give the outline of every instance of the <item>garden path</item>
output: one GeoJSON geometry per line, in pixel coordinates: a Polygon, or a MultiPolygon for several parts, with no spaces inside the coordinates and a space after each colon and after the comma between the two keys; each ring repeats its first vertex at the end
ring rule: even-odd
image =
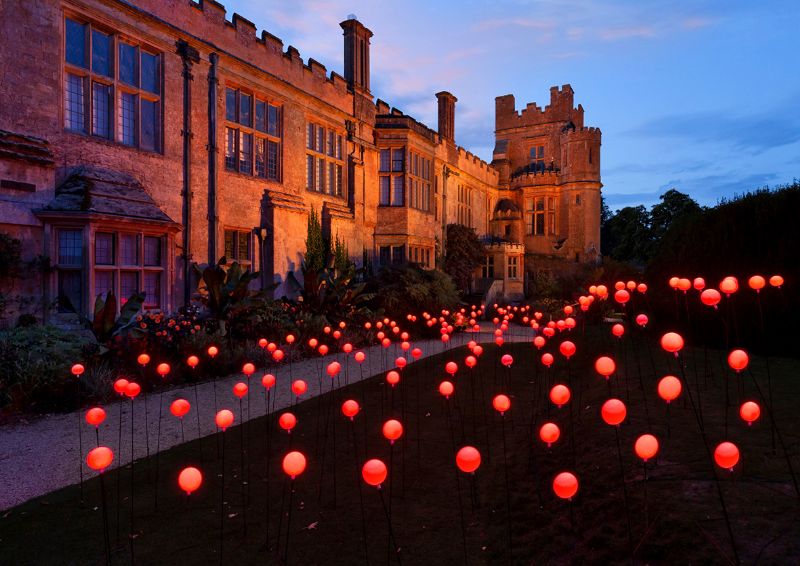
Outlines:
{"type": "MultiPolygon", "coordinates": [[[[81,451],[77,430],[80,422],[83,453],[80,460],[85,478],[91,473],[84,463],[86,452],[96,445],[95,434],[83,419],[85,411],[71,413],[48,415],[28,421],[19,422],[0,428],[0,510],[8,509],[31,499],[79,482],[80,474],[78,455],[81,451]]],[[[204,437],[217,432],[213,417],[215,409],[215,389],[217,408],[230,408],[235,414],[235,424],[242,422],[232,388],[237,381],[246,381],[241,373],[197,384],[197,403],[193,385],[185,385],[147,396],[149,451],[151,455],[156,452],[159,421],[159,401],[163,394],[163,410],[159,448],[163,451],[181,443],[181,430],[179,421],[169,413],[169,406],[176,398],[186,398],[193,406],[183,422],[186,441],[198,438],[197,407],[200,412],[200,435],[204,437]]],[[[266,371],[276,375],[277,385],[272,391],[275,413],[290,406],[295,401],[290,388],[291,379],[304,379],[308,385],[308,391],[301,397],[301,401],[320,395],[318,376],[322,373],[324,393],[329,390],[330,381],[325,375],[325,366],[336,359],[342,364],[340,386],[345,385],[344,375],[352,383],[360,380],[360,367],[351,356],[337,353],[322,357],[305,359],[292,364],[291,373],[288,364],[259,369],[251,378],[250,415],[247,414],[247,400],[244,407],[245,421],[265,415],[264,393],[259,379],[266,371]]],[[[111,447],[115,454],[115,465],[127,465],[131,460],[130,437],[130,401],[117,401],[104,405],[108,417],[99,428],[100,444],[111,447]],[[118,450],[118,434],[120,417],[123,431],[122,450],[118,450]]],[[[385,354],[385,365],[381,345],[375,345],[362,349],[366,355],[362,370],[365,379],[389,370],[400,349],[395,342],[385,354]]],[[[144,431],[144,401],[141,395],[134,403],[134,416],[137,430],[134,442],[135,458],[145,457],[147,450],[147,440],[144,431]]],[[[472,339],[482,343],[494,341],[492,323],[483,322],[480,332],[454,335],[450,348],[462,346],[472,339]]],[[[443,352],[446,348],[440,340],[428,340],[411,344],[424,350],[420,359],[443,352]]],[[[532,339],[533,330],[514,325],[504,336],[505,341],[526,341],[532,339]]]]}

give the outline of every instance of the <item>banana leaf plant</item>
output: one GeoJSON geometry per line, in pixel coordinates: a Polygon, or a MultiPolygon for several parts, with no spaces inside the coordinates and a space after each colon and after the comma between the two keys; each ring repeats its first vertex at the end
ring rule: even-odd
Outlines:
{"type": "Polygon", "coordinates": [[[198,292],[201,303],[207,308],[210,317],[217,321],[221,334],[226,335],[228,321],[240,311],[252,307],[253,303],[263,298],[263,292],[250,290],[249,285],[260,277],[260,272],[242,268],[238,262],[234,262],[228,267],[227,258],[223,256],[216,265],[210,265],[202,269],[196,264],[192,265],[198,278],[198,292]]]}

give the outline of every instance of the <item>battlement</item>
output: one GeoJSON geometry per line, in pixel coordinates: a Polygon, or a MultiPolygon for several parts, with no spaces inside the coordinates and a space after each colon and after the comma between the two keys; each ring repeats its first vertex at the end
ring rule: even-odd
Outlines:
{"type": "Polygon", "coordinates": [[[512,94],[496,97],[496,131],[508,129],[540,125],[554,122],[571,121],[578,127],[582,127],[583,119],[583,106],[574,107],[574,92],[570,84],[565,84],[561,88],[554,86],[550,88],[550,103],[542,109],[536,102],[529,102],[525,108],[518,112],[515,105],[515,98],[512,94]]]}
{"type": "Polygon", "coordinates": [[[342,97],[349,95],[347,82],[341,74],[327,70],[324,64],[311,58],[304,62],[298,49],[292,46],[285,47],[282,39],[266,31],[258,35],[256,24],[238,13],[233,13],[230,19],[224,5],[214,0],[193,0],[189,2],[165,2],[161,0],[139,0],[131,8],[146,17],[151,16],[157,21],[168,22],[188,36],[187,40],[203,51],[215,51],[222,55],[226,54],[243,63],[256,67],[256,72],[274,76],[288,83],[293,84],[345,109],[347,105],[342,105],[342,97]]]}
{"type": "Polygon", "coordinates": [[[471,152],[461,146],[457,146],[458,157],[459,161],[459,167],[463,168],[462,161],[474,166],[481,170],[493,175],[498,176],[499,172],[490,164],[471,152]]]}
{"type": "Polygon", "coordinates": [[[571,141],[584,139],[588,140],[599,141],[602,135],[600,128],[596,127],[584,127],[582,128],[567,128],[562,131],[562,136],[569,138],[567,141],[571,141]]]}
{"type": "Polygon", "coordinates": [[[527,186],[542,185],[554,185],[559,184],[560,176],[560,171],[556,170],[547,170],[543,171],[527,171],[511,174],[510,188],[514,189],[527,186]]]}

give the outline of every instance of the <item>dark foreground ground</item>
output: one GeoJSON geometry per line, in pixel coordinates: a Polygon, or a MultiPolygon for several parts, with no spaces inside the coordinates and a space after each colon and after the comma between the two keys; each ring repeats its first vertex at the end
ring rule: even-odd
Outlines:
{"type": "MultiPolygon", "coordinates": [[[[734,554],[714,478],[718,476],[740,563],[789,564],[800,562],[800,527],[797,496],[779,439],[773,444],[768,412],[762,403],[762,418],[750,428],[738,416],[739,400],[759,400],[752,378],[767,392],[766,359],[753,359],[753,371],[736,376],[727,369],[721,352],[685,351],[686,375],[695,400],[699,400],[710,450],[726,438],[738,444],[743,457],[733,473],[711,466],[686,391],[670,407],[668,434],[666,405],[656,394],[656,379],[669,372],[681,376],[676,362],[658,348],[657,337],[625,337],[625,356],[603,327],[556,337],[546,349],[556,354],[556,366],[547,374],[531,344],[509,344],[500,350],[515,357],[511,370],[501,367],[496,347],[488,345],[472,375],[463,364],[464,346],[408,367],[393,393],[380,377],[299,404],[294,410],[299,422],[291,437],[277,427],[275,414],[268,445],[267,420],[259,419],[225,432],[225,466],[223,563],[229,564],[282,563],[286,554],[291,564],[384,564],[388,561],[407,564],[603,564],[632,562],[654,564],[733,564],[734,554]],[[400,553],[389,549],[387,521],[378,491],[360,481],[360,467],[368,456],[390,461],[390,444],[381,436],[381,423],[391,415],[405,423],[405,432],[392,451],[392,482],[382,488],[400,553]],[[621,368],[612,379],[612,394],[628,402],[628,418],[619,430],[630,523],[629,531],[615,432],[600,419],[599,407],[609,396],[608,384],[593,371],[593,360],[603,354],[615,356],[621,368]],[[289,520],[289,486],[279,464],[290,445],[308,456],[307,470],[295,480],[289,520]],[[454,452],[466,443],[479,447],[484,460],[474,479],[455,470],[454,452]],[[635,438],[649,431],[662,443],[657,460],[648,464],[646,487],[643,466],[632,451],[635,438]],[[574,471],[582,485],[572,504],[555,498],[550,485],[556,472],[574,471]],[[546,402],[546,386],[554,382],[573,383],[573,402],[559,410],[546,402]],[[449,408],[437,392],[447,359],[456,359],[460,366],[449,408]],[[561,439],[548,450],[537,438],[538,425],[549,419],[561,426],[561,439]],[[338,409],[346,398],[362,399],[365,410],[351,424],[338,409]],[[491,397],[501,391],[513,397],[504,425],[491,406],[491,397]],[[568,369],[555,344],[567,337],[579,348],[568,369]],[[724,412],[726,380],[730,401],[726,436],[724,412]],[[503,457],[503,428],[506,433],[507,469],[503,457]],[[507,505],[511,511],[511,544],[508,535],[507,505]],[[241,438],[246,448],[243,469],[241,438]],[[462,511],[467,541],[462,538],[462,511]],[[366,521],[362,528],[361,499],[366,521]]],[[[195,440],[160,455],[157,511],[154,504],[155,458],[135,462],[133,555],[138,564],[220,564],[221,435],[217,434],[199,443],[195,440]],[[177,474],[186,464],[201,467],[206,479],[200,490],[187,498],[177,487],[177,474]]],[[[99,479],[84,483],[85,504],[81,505],[78,485],[63,489],[5,512],[0,518],[0,564],[100,564],[105,561],[99,479]]],[[[795,467],[799,469],[800,364],[796,359],[769,359],[777,427],[795,467]]],[[[113,564],[130,564],[130,466],[104,473],[113,564]],[[122,503],[117,521],[118,488],[122,503]]],[[[250,403],[264,403],[263,388],[253,386],[250,403]]],[[[230,397],[226,405],[238,415],[238,402],[230,397]]],[[[128,451],[129,429],[123,433],[122,450],[128,451]]]]}

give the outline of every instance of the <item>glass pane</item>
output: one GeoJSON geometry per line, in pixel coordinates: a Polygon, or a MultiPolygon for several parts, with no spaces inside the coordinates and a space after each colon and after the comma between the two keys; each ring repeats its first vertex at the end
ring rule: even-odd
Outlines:
{"type": "Polygon", "coordinates": [[[141,88],[149,92],[156,94],[160,94],[160,86],[158,57],[159,56],[142,51],[141,54],[141,88]]]}
{"type": "Polygon", "coordinates": [[[337,137],[337,143],[336,158],[338,159],[342,159],[342,153],[343,139],[341,135],[340,135],[338,136],[337,137]]]}
{"type": "Polygon", "coordinates": [[[388,265],[390,261],[391,255],[391,248],[388,246],[381,246],[379,250],[380,262],[381,265],[388,265]]]}
{"type": "Polygon", "coordinates": [[[58,263],[61,265],[80,266],[82,263],[82,252],[83,246],[81,230],[60,230],[58,238],[58,263]]]}
{"type": "Polygon", "coordinates": [[[125,43],[119,42],[119,79],[125,83],[134,86],[138,86],[138,56],[136,47],[125,43]]]}
{"type": "Polygon", "coordinates": [[[147,150],[156,151],[160,150],[160,126],[159,103],[143,99],[141,101],[141,138],[140,147],[147,150]]]}
{"type": "Polygon", "coordinates": [[[226,91],[226,120],[234,122],[238,121],[237,120],[236,108],[237,96],[237,91],[233,89],[227,88],[226,91]]]}
{"type": "Polygon", "coordinates": [[[86,25],[70,19],[66,19],[66,49],[65,58],[67,63],[83,68],[87,68],[86,57],[86,25]]]}
{"type": "Polygon", "coordinates": [[[239,121],[240,124],[250,127],[252,123],[252,111],[251,107],[252,103],[252,96],[244,94],[240,94],[239,121]]]}
{"type": "Polygon", "coordinates": [[[119,234],[119,261],[120,265],[126,265],[130,266],[135,265],[139,265],[138,254],[138,236],[134,234],[119,234]]]}
{"type": "Polygon", "coordinates": [[[144,266],[161,266],[161,238],[145,236],[144,239],[144,266]]]}
{"type": "Polygon", "coordinates": [[[266,124],[267,117],[266,114],[266,103],[257,99],[255,105],[256,109],[255,116],[256,116],[255,123],[255,128],[260,131],[265,132],[267,131],[266,124]]]}
{"type": "Polygon", "coordinates": [[[391,167],[390,150],[388,149],[381,149],[380,152],[380,163],[379,170],[382,172],[389,172],[391,167]]]}
{"type": "Polygon", "coordinates": [[[69,306],[81,313],[83,309],[82,300],[82,273],[78,270],[70,270],[68,271],[59,271],[58,277],[59,312],[72,312],[69,306]]]}
{"type": "Polygon", "coordinates": [[[154,308],[160,306],[161,273],[157,272],[145,272],[144,277],[144,291],[146,295],[144,306],[148,308],[154,308]]]}
{"type": "Polygon", "coordinates": [[[343,196],[343,166],[336,164],[336,196],[343,196]]]}
{"type": "Polygon", "coordinates": [[[266,140],[262,138],[256,138],[255,157],[255,174],[260,177],[266,177],[266,140]]]}
{"type": "Polygon", "coordinates": [[[335,181],[336,177],[335,170],[335,164],[332,162],[328,162],[327,179],[328,189],[327,187],[328,194],[335,195],[335,181]]]}
{"type": "Polygon", "coordinates": [[[393,178],[393,185],[392,206],[403,206],[404,202],[403,191],[404,193],[404,180],[402,176],[397,176],[393,178]]]}
{"type": "Polygon", "coordinates": [[[112,74],[111,47],[111,36],[103,33],[96,30],[92,30],[92,72],[111,78],[112,74]]]}
{"type": "Polygon", "coordinates": [[[272,141],[267,141],[267,177],[274,180],[279,180],[280,176],[279,165],[279,144],[272,141]]]}
{"type": "Polygon", "coordinates": [[[392,149],[392,171],[397,172],[402,172],[404,168],[404,151],[401,147],[400,149],[392,149]]]}
{"type": "Polygon", "coordinates": [[[404,261],[404,246],[392,246],[392,264],[402,264],[404,261]]]}
{"type": "Polygon", "coordinates": [[[84,80],[82,77],[66,73],[65,96],[65,128],[73,131],[85,133],[85,109],[84,80]]]}
{"type": "Polygon", "coordinates": [[[252,174],[253,135],[251,134],[240,133],[239,172],[248,174],[252,174]]]}
{"type": "Polygon", "coordinates": [[[247,232],[238,232],[238,255],[237,259],[240,261],[250,261],[250,234],[247,232]]]}
{"type": "Polygon", "coordinates": [[[95,234],[95,263],[102,265],[114,265],[114,236],[110,233],[98,233],[95,234]]]}
{"type": "Polygon", "coordinates": [[[114,271],[103,271],[99,270],[95,272],[95,297],[100,296],[101,295],[104,299],[109,292],[114,292],[114,271]]]}
{"type": "Polygon", "coordinates": [[[317,183],[316,190],[322,194],[325,190],[325,161],[322,157],[317,159],[316,179],[317,183]]]}
{"type": "Polygon", "coordinates": [[[317,136],[316,147],[316,151],[323,153],[325,152],[325,129],[319,126],[316,127],[317,136]]]}
{"type": "Polygon", "coordinates": [[[390,204],[390,184],[391,178],[388,176],[380,176],[380,187],[379,204],[385,206],[390,204]]]}
{"type": "Polygon", "coordinates": [[[543,159],[544,157],[544,146],[539,146],[538,151],[538,157],[539,159],[543,159]]]}
{"type": "Polygon", "coordinates": [[[536,215],[536,220],[535,233],[538,234],[543,234],[544,232],[544,215],[540,213],[536,215]]]}
{"type": "Polygon", "coordinates": [[[120,305],[124,305],[131,296],[139,291],[139,271],[124,271],[120,273],[120,294],[119,301],[120,305]]]}
{"type": "Polygon", "coordinates": [[[315,128],[313,124],[309,123],[307,126],[307,149],[314,150],[315,146],[315,128]]]}
{"type": "Polygon", "coordinates": [[[226,168],[230,170],[236,170],[237,164],[237,152],[238,130],[230,128],[226,128],[225,162],[226,168]]]}
{"type": "Polygon", "coordinates": [[[315,161],[313,156],[307,154],[307,190],[314,190],[315,186],[314,181],[314,169],[315,161]]]}
{"type": "Polygon", "coordinates": [[[225,257],[229,260],[233,260],[235,257],[235,249],[234,242],[235,232],[225,230],[225,257]]]}
{"type": "Polygon", "coordinates": [[[92,134],[99,136],[109,138],[111,133],[110,125],[111,123],[110,110],[111,106],[110,102],[111,88],[112,87],[98,83],[92,83],[92,102],[93,106],[92,113],[92,134]]]}
{"type": "Polygon", "coordinates": [[[268,105],[268,134],[275,137],[280,137],[280,111],[279,107],[272,105],[268,105]]]}
{"type": "Polygon", "coordinates": [[[119,108],[119,141],[124,144],[132,146],[136,145],[136,124],[135,119],[137,96],[129,93],[121,93],[119,108]]]}
{"type": "Polygon", "coordinates": [[[336,156],[335,155],[335,133],[329,130],[327,137],[327,154],[332,157],[336,156]]]}

